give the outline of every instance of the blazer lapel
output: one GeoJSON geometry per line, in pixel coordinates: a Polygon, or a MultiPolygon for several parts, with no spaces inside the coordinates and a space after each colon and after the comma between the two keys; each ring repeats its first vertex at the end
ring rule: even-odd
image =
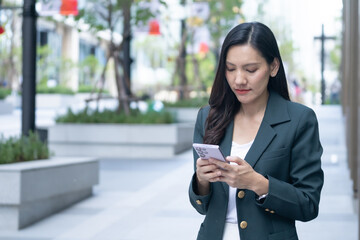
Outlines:
{"type": "Polygon", "coordinates": [[[263,121],[262,122],[257,134],[253,143],[245,158],[246,161],[254,168],[255,165],[258,160],[276,135],[276,134],[272,127],[267,123],[263,121]]]}
{"type": "Polygon", "coordinates": [[[286,100],[281,97],[281,96],[274,92],[270,91],[270,93],[266,109],[265,114],[257,134],[251,147],[245,158],[246,161],[254,168],[254,167],[261,156],[275,137],[276,133],[272,126],[278,124],[291,120],[288,113],[286,100]]]}

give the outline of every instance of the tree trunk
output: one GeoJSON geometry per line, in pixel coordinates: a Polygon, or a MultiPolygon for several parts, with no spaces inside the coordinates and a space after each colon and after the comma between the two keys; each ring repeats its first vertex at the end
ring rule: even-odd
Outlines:
{"type": "Polygon", "coordinates": [[[195,54],[190,55],[192,56],[192,60],[194,76],[194,83],[196,84],[197,88],[196,90],[198,91],[202,90],[202,84],[200,76],[199,66],[199,62],[196,58],[195,54]]]}
{"type": "Polygon", "coordinates": [[[179,54],[177,61],[177,69],[180,80],[179,98],[182,100],[187,98],[188,96],[187,85],[186,66],[186,57],[187,53],[186,52],[186,48],[187,32],[185,20],[181,20],[181,30],[182,36],[179,54]]]}
{"type": "Polygon", "coordinates": [[[119,58],[119,50],[120,48],[115,47],[114,43],[112,43],[112,49],[111,54],[114,60],[114,64],[115,76],[117,86],[118,94],[118,104],[119,102],[118,108],[118,112],[119,112],[124,109],[125,114],[128,115],[130,114],[129,101],[129,96],[126,92],[126,88],[124,79],[120,74],[119,69],[121,66],[119,58]]]}
{"type": "Polygon", "coordinates": [[[131,64],[132,62],[130,48],[131,50],[131,41],[132,37],[131,28],[131,2],[129,1],[124,1],[123,4],[123,42],[122,49],[123,71],[123,78],[125,82],[125,87],[126,93],[129,97],[130,96],[132,95],[131,88],[131,64]]]}

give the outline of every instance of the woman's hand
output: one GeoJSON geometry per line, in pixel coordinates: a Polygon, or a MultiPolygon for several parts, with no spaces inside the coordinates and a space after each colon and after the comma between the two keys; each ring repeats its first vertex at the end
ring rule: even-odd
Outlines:
{"type": "Polygon", "coordinates": [[[234,156],[229,156],[225,159],[228,161],[236,164],[230,164],[214,159],[209,159],[209,164],[216,164],[217,168],[215,176],[210,180],[215,181],[219,181],[226,182],[229,186],[240,189],[248,189],[253,191],[259,196],[263,194],[268,193],[268,181],[265,177],[258,173],[244,160],[238,157],[234,156]]]}
{"type": "Polygon", "coordinates": [[[209,193],[210,187],[210,182],[215,182],[217,178],[217,177],[221,175],[221,172],[219,171],[219,167],[215,164],[209,162],[209,160],[205,160],[200,158],[198,158],[196,162],[196,172],[198,189],[199,195],[206,195],[209,193]]]}

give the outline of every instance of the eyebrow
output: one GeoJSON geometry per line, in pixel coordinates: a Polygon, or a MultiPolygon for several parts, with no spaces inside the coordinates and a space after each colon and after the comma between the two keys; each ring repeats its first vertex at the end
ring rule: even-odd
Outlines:
{"type": "MultiPolygon", "coordinates": [[[[247,67],[255,65],[256,65],[260,64],[256,62],[254,63],[245,64],[243,67],[247,67]]],[[[236,65],[230,62],[226,61],[226,64],[233,66],[237,66],[236,65]]]]}

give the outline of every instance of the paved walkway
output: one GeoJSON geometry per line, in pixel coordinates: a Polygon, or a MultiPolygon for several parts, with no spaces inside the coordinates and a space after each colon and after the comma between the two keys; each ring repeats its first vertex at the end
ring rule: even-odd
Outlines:
{"type": "MultiPolygon", "coordinates": [[[[187,189],[192,173],[192,154],[190,150],[172,159],[162,160],[142,160],[112,159],[102,160],[100,164],[100,184],[94,188],[94,196],[37,223],[17,232],[5,231],[0,231],[0,240],[45,240],[49,239],[64,240],[186,240],[195,239],[196,234],[203,217],[197,214],[188,201],[187,189]]],[[[315,107],[319,119],[321,140],[324,148],[323,167],[325,174],[325,182],[322,194],[319,217],[311,222],[297,224],[300,239],[309,240],[317,240],[321,239],[334,240],[344,239],[349,240],[356,240],[358,233],[358,220],[352,195],[352,190],[346,159],[346,152],[344,140],[344,130],[340,107],[315,107]]],[[[18,132],[19,113],[15,113],[11,116],[0,116],[0,133],[7,135],[18,132]]],[[[43,116],[53,116],[49,113],[43,113],[37,112],[43,116]]],[[[51,124],[51,120],[43,120],[44,124],[51,124]]]]}

